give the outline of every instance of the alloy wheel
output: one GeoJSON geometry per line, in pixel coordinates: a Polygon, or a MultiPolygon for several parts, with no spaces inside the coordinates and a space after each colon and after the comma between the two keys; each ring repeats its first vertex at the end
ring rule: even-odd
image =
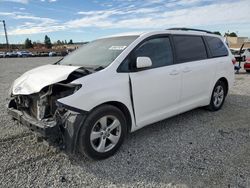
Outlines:
{"type": "Polygon", "coordinates": [[[110,116],[112,115],[108,116],[104,116],[97,121],[93,127],[91,131],[90,138],[90,143],[94,150],[101,153],[107,152],[114,148],[118,142],[121,136],[121,124],[119,120],[114,116],[110,116]]]}
{"type": "Polygon", "coordinates": [[[213,95],[213,102],[215,107],[220,107],[223,102],[224,98],[224,90],[222,86],[220,85],[218,85],[215,89],[213,95]]]}

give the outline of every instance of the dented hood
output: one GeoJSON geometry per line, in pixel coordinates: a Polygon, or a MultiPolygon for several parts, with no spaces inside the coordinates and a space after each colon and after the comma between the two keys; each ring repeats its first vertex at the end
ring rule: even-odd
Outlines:
{"type": "Polygon", "coordinates": [[[11,90],[13,95],[27,95],[39,92],[40,90],[46,86],[62,81],[67,79],[70,74],[77,69],[81,67],[77,66],[74,66],[56,65],[44,65],[31,70],[25,73],[17,79],[14,82],[11,90]]]}

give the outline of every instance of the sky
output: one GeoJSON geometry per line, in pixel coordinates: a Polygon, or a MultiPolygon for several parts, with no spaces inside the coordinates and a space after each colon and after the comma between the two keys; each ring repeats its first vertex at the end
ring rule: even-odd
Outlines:
{"type": "MultiPolygon", "coordinates": [[[[0,0],[0,20],[5,20],[6,22],[10,43],[23,43],[26,38],[36,41],[43,42],[45,34],[49,36],[53,42],[60,40],[68,40],[73,39],[74,42],[79,42],[90,41],[100,37],[121,33],[132,32],[138,32],[167,29],[173,27],[187,27],[210,30],[211,31],[219,31],[223,34],[226,32],[235,32],[240,36],[250,37],[250,0],[157,0],[0,0]]],[[[5,42],[3,27],[0,22],[0,44],[5,42]]]]}

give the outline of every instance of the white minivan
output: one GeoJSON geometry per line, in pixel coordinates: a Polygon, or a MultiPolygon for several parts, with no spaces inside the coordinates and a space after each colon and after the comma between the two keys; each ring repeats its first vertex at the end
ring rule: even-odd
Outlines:
{"type": "Polygon", "coordinates": [[[11,99],[8,105],[9,112],[14,119],[38,133],[45,139],[53,143],[59,143],[65,150],[73,153],[77,151],[86,156],[93,159],[101,159],[109,157],[116,152],[121,145],[127,133],[135,131],[145,126],[198,107],[206,107],[213,111],[219,110],[222,106],[229,90],[233,86],[234,74],[233,56],[221,37],[206,31],[180,28],[145,33],[120,35],[102,38],[89,43],[52,65],[47,65],[36,68],[25,73],[15,80],[11,88],[11,99]]]}

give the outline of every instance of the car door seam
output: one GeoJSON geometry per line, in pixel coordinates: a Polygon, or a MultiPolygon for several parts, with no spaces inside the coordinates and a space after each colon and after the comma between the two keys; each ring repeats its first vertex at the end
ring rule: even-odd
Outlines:
{"type": "Polygon", "coordinates": [[[134,118],[135,122],[135,126],[136,125],[136,121],[135,110],[134,105],[133,92],[132,83],[130,75],[129,76],[129,87],[130,97],[132,108],[134,118]]]}

